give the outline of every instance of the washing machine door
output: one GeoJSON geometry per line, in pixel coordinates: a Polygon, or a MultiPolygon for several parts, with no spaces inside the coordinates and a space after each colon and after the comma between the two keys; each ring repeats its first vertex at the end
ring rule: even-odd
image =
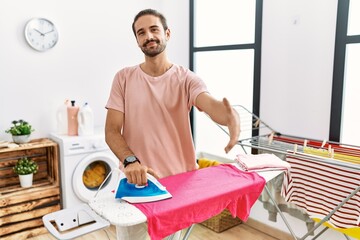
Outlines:
{"type": "MultiPolygon", "coordinates": [[[[74,171],[72,178],[72,184],[74,192],[79,199],[87,203],[94,197],[100,186],[104,181],[108,174],[115,168],[119,168],[119,161],[113,154],[106,152],[97,152],[88,155],[79,162],[74,171]]],[[[103,185],[99,193],[97,194],[101,194],[101,191],[106,191],[108,192],[114,190],[118,181],[118,176],[117,172],[113,172],[103,185]]]]}

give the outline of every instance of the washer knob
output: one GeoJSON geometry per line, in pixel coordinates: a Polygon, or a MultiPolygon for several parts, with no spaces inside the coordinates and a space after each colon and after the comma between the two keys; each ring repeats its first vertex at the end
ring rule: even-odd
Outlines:
{"type": "Polygon", "coordinates": [[[93,149],[96,150],[105,148],[105,143],[101,141],[97,141],[99,142],[94,142],[92,146],[93,149]]]}

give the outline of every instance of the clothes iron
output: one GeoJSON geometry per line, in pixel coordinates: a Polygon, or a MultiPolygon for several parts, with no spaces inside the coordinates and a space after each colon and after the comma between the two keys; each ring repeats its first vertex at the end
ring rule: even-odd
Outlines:
{"type": "Polygon", "coordinates": [[[126,201],[130,203],[142,203],[149,202],[158,201],[166,199],[173,197],[160,182],[156,178],[149,174],[147,174],[148,183],[144,186],[140,186],[135,184],[128,183],[127,179],[124,175],[119,178],[119,183],[115,194],[115,198],[119,198],[126,201]]]}

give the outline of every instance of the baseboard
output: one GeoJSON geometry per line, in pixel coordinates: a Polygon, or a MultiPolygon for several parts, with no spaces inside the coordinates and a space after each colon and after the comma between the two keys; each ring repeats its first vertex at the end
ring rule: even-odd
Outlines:
{"type": "Polygon", "coordinates": [[[294,240],[294,239],[291,234],[288,233],[280,230],[271,226],[265,224],[259,221],[249,218],[244,224],[248,225],[248,226],[253,228],[257,230],[265,233],[275,238],[283,240],[294,240]]]}

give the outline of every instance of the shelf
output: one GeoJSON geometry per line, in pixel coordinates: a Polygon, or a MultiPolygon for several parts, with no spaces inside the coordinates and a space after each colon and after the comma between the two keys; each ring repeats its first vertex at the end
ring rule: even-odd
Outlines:
{"type": "Polygon", "coordinates": [[[43,226],[42,217],[48,213],[60,210],[60,194],[59,181],[58,144],[49,139],[35,139],[28,143],[19,145],[20,147],[0,149],[0,239],[9,239],[20,240],[39,235],[47,232],[43,226]],[[16,162],[20,157],[28,157],[35,161],[39,164],[39,171],[34,176],[33,186],[29,188],[21,188],[18,177],[12,169],[16,162]]]}

